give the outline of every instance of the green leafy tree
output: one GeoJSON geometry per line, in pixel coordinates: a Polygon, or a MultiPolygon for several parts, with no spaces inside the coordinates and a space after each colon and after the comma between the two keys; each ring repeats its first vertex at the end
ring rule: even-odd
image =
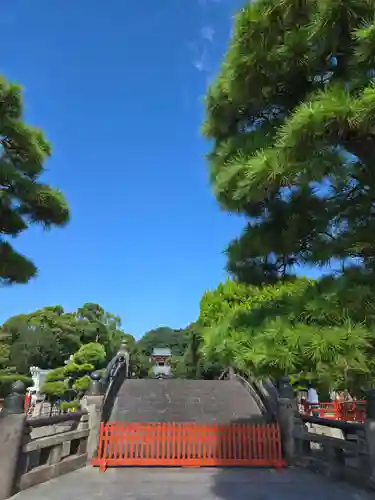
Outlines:
{"type": "Polygon", "coordinates": [[[0,284],[26,283],[37,274],[37,267],[24,256],[15,251],[9,240],[16,237],[33,224],[39,223],[48,228],[55,226],[63,226],[69,221],[69,211],[67,203],[61,192],[39,181],[40,177],[44,170],[44,164],[51,154],[51,147],[40,130],[25,124],[23,118],[23,106],[21,88],[17,85],[8,83],[4,78],[0,76],[0,284]]]}
{"type": "Polygon", "coordinates": [[[121,318],[105,311],[100,305],[93,303],[85,303],[82,307],[78,309],[76,314],[77,318],[82,324],[82,329],[83,335],[82,340],[84,343],[91,342],[99,342],[104,345],[109,359],[113,357],[117,351],[122,340],[124,340],[124,335],[127,335],[126,339],[132,344],[134,343],[134,339],[131,335],[125,334],[121,329],[121,318]]]}
{"type": "Polygon", "coordinates": [[[203,358],[201,351],[202,338],[201,333],[201,324],[194,323],[180,330],[175,330],[165,327],[158,328],[147,332],[137,344],[137,350],[132,354],[133,363],[136,359],[136,372],[138,376],[145,377],[149,375],[150,371],[149,357],[155,347],[170,348],[172,353],[171,363],[173,376],[177,378],[185,378],[189,379],[202,378],[213,378],[220,373],[220,368],[211,361],[203,358]]]}
{"type": "Polygon", "coordinates": [[[34,328],[25,322],[18,330],[18,338],[10,347],[10,355],[9,364],[14,367],[18,373],[28,374],[30,366],[37,366],[43,369],[50,369],[63,362],[63,360],[60,353],[53,334],[48,330],[44,330],[38,327],[34,328]]]}
{"type": "Polygon", "coordinates": [[[60,398],[69,397],[69,389],[68,384],[61,380],[51,381],[46,380],[42,387],[42,392],[48,397],[51,402],[53,402],[60,398]]]}
{"type": "Polygon", "coordinates": [[[146,378],[149,376],[151,367],[150,357],[146,355],[138,349],[138,345],[134,345],[132,349],[130,349],[130,374],[134,374],[135,378],[146,378]]]}
{"type": "Polygon", "coordinates": [[[59,398],[78,399],[89,387],[91,379],[90,375],[93,371],[102,367],[106,357],[104,347],[100,344],[92,342],[84,345],[74,354],[72,360],[63,367],[59,367],[53,370],[47,375],[46,380],[41,390],[52,400],[59,398]]]}
{"type": "Polygon", "coordinates": [[[74,316],[68,313],[66,315],[60,306],[43,308],[30,314],[23,314],[10,318],[3,326],[3,330],[9,334],[10,338],[10,347],[11,353],[9,362],[11,366],[18,366],[23,365],[22,372],[28,372],[29,366],[36,365],[47,369],[62,365],[65,360],[78,349],[81,344],[80,335],[74,316]]]}
{"type": "Polygon", "coordinates": [[[284,300],[288,300],[289,297],[293,297],[294,304],[297,297],[304,297],[307,290],[309,290],[314,287],[313,282],[303,278],[300,279],[263,288],[262,290],[257,286],[249,286],[245,284],[230,280],[219,284],[215,290],[205,292],[200,303],[200,313],[198,323],[204,328],[219,324],[226,319],[228,315],[238,310],[243,311],[249,309],[260,308],[263,303],[267,304],[269,314],[269,305],[277,301],[284,300]]]}
{"type": "Polygon", "coordinates": [[[201,349],[202,339],[200,326],[197,324],[192,324],[183,330],[184,334],[187,338],[187,345],[183,356],[178,358],[180,362],[176,367],[176,372],[180,371],[180,377],[184,370],[185,378],[199,379],[203,375],[202,356],[201,349]]]}
{"type": "Polygon", "coordinates": [[[189,372],[186,361],[185,362],[184,356],[172,356],[170,363],[174,379],[175,378],[187,379],[191,377],[189,377],[189,372]]]}
{"type": "Polygon", "coordinates": [[[372,129],[375,116],[375,89],[373,83],[375,45],[374,0],[327,1],[258,0],[249,3],[237,14],[231,42],[217,78],[208,91],[206,102],[206,119],[203,129],[205,136],[214,143],[209,158],[211,179],[217,199],[224,209],[248,216],[248,223],[241,236],[230,244],[228,250],[228,269],[236,279],[255,284],[268,284],[287,277],[298,263],[326,264],[340,261],[344,269],[356,262],[372,275],[375,264],[375,237],[373,211],[374,187],[372,168],[375,157],[375,136],[372,129]]]}
{"type": "Polygon", "coordinates": [[[105,362],[106,356],[104,346],[98,343],[93,342],[81,346],[79,350],[74,354],[73,358],[73,362],[80,364],[91,364],[95,366],[93,367],[99,368],[105,362]]]}
{"type": "Polygon", "coordinates": [[[138,347],[140,351],[149,356],[152,352],[154,348],[171,348],[172,354],[178,356],[183,354],[187,345],[187,337],[183,330],[174,330],[168,327],[161,327],[149,331],[145,333],[138,343],[138,347]]]}
{"type": "MultiPolygon", "coordinates": [[[[362,324],[355,324],[350,317],[352,310],[342,308],[343,304],[351,305],[349,301],[344,302],[345,294],[337,294],[342,278],[335,280],[328,278],[318,282],[303,280],[263,287],[249,286],[249,300],[229,311],[224,318],[220,317],[203,330],[203,353],[206,357],[225,368],[231,367],[259,378],[270,378],[277,379],[283,375],[292,376],[295,381],[313,381],[325,394],[331,388],[349,388],[357,394],[365,388],[371,386],[375,378],[375,372],[371,363],[374,351],[371,327],[362,324]]],[[[216,300],[214,291],[210,295],[216,300]]]]}
{"type": "Polygon", "coordinates": [[[11,336],[8,331],[7,333],[1,326],[0,329],[0,370],[7,368],[10,364],[10,352],[11,336]]]}
{"type": "Polygon", "coordinates": [[[203,344],[202,329],[201,323],[197,322],[189,325],[183,329],[183,333],[186,338],[186,347],[184,353],[181,355],[173,356],[171,362],[173,375],[175,378],[192,379],[213,379],[218,377],[223,370],[220,363],[216,363],[213,357],[209,358],[205,357],[202,348],[203,344]]]}
{"type": "Polygon", "coordinates": [[[99,340],[106,352],[106,360],[109,361],[117,351],[121,341],[125,338],[131,346],[135,344],[134,338],[130,335],[124,333],[120,328],[120,319],[106,312],[98,305],[86,304],[76,312],[65,312],[61,306],[52,306],[41,309],[29,314],[22,314],[11,318],[2,326],[0,342],[0,364],[2,351],[4,358],[2,366],[13,366],[18,372],[28,374],[29,366],[34,365],[47,369],[61,366],[74,353],[79,349],[81,345],[99,340]],[[89,306],[95,306],[96,314],[91,316],[89,306]]]}

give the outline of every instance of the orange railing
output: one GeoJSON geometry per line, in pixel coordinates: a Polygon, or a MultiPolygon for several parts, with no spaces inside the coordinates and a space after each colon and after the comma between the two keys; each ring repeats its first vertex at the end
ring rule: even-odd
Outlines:
{"type": "Polygon", "coordinates": [[[227,425],[184,423],[101,423],[98,454],[92,463],[103,471],[109,466],[177,466],[188,467],[221,466],[262,466],[279,468],[285,465],[282,455],[280,430],[278,424],[233,424],[227,425]]]}
{"type": "Polygon", "coordinates": [[[306,402],[302,406],[302,413],[309,415],[315,415],[326,419],[356,422],[364,422],[366,413],[366,401],[349,401],[345,402],[335,401],[327,402],[319,403],[319,407],[315,408],[311,408],[306,402]]]}

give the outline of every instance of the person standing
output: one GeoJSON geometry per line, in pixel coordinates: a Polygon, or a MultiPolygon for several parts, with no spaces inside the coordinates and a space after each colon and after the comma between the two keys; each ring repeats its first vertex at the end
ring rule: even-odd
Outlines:
{"type": "Polygon", "coordinates": [[[31,405],[31,394],[29,390],[28,390],[25,396],[24,404],[24,408],[25,412],[28,412],[31,405]]]}
{"type": "Polygon", "coordinates": [[[332,402],[336,401],[337,397],[337,391],[334,389],[333,388],[330,392],[330,399],[332,402]]]}
{"type": "Polygon", "coordinates": [[[308,385],[308,387],[307,402],[311,411],[313,416],[319,416],[319,399],[317,391],[310,382],[308,385]]]}

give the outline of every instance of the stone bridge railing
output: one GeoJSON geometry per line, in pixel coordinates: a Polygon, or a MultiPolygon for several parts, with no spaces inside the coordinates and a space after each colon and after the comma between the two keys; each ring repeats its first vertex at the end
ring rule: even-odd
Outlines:
{"type": "Polygon", "coordinates": [[[129,372],[130,356],[127,347],[127,343],[123,342],[118,352],[108,365],[106,370],[103,376],[96,386],[96,394],[101,394],[104,398],[102,410],[101,420],[105,422],[109,419],[118,391],[125,379],[129,378],[129,372]]]}
{"type": "MultiPolygon", "coordinates": [[[[88,394],[82,399],[82,411],[48,417],[38,417],[28,418],[23,409],[25,386],[20,382],[13,384],[12,392],[4,402],[4,407],[0,414],[0,500],[4,500],[21,490],[83,466],[96,455],[97,450],[100,422],[108,417],[119,386],[127,375],[129,359],[121,349],[110,364],[103,378],[97,373],[92,374],[92,383],[88,394]]],[[[362,486],[375,488],[375,390],[368,391],[366,414],[366,421],[362,424],[328,420],[299,414],[293,391],[288,379],[284,379],[279,387],[279,395],[277,401],[277,420],[281,429],[284,457],[289,465],[304,467],[326,474],[330,477],[352,481],[362,486]]]]}
{"type": "Polygon", "coordinates": [[[350,481],[360,486],[375,489],[375,390],[368,391],[366,414],[366,419],[364,423],[347,422],[330,420],[299,414],[292,387],[286,377],[281,384],[278,405],[278,419],[282,434],[284,454],[288,464],[307,468],[324,474],[334,479],[340,479],[350,481]]]}
{"type": "Polygon", "coordinates": [[[128,374],[129,360],[125,343],[109,364],[103,377],[96,371],[91,376],[91,387],[81,401],[82,408],[80,411],[34,417],[28,417],[24,410],[25,386],[21,381],[13,384],[11,393],[4,401],[4,406],[0,414],[0,500],[5,500],[17,492],[84,466],[96,455],[101,421],[108,419],[119,387],[128,374]]]}
{"type": "Polygon", "coordinates": [[[90,418],[87,410],[83,410],[54,416],[28,417],[24,410],[23,405],[25,394],[25,387],[23,383],[17,381],[12,387],[12,393],[5,399],[4,406],[0,416],[0,500],[5,500],[17,492],[84,466],[88,458],[88,443],[90,432],[90,418]]]}
{"type": "Polygon", "coordinates": [[[20,491],[35,485],[84,466],[87,460],[87,444],[89,433],[88,415],[86,411],[79,411],[51,417],[37,417],[26,419],[23,440],[21,444],[20,457],[16,474],[16,489],[20,491]]]}
{"type": "Polygon", "coordinates": [[[273,383],[269,380],[259,380],[247,373],[241,373],[230,368],[223,371],[220,379],[234,379],[241,383],[243,386],[250,394],[267,420],[277,421],[278,415],[278,392],[273,383]]]}

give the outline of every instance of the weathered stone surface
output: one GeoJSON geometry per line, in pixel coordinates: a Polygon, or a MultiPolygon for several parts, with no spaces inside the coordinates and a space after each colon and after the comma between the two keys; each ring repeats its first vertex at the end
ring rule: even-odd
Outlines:
{"type": "Polygon", "coordinates": [[[90,431],[88,441],[87,449],[88,459],[92,459],[96,455],[98,444],[103,405],[104,397],[103,395],[91,395],[85,396],[82,400],[82,404],[86,409],[88,413],[88,418],[90,431]]]}
{"type": "Polygon", "coordinates": [[[42,427],[32,428],[31,435],[30,434],[31,439],[38,439],[44,437],[58,434],[63,433],[77,429],[78,423],[74,421],[68,422],[63,422],[59,424],[47,425],[42,427]]]}
{"type": "MultiPolygon", "coordinates": [[[[50,484],[50,480],[59,476],[65,475],[83,467],[84,467],[87,461],[87,454],[81,454],[83,455],[70,456],[61,462],[53,464],[38,467],[23,475],[20,480],[19,489],[21,490],[25,490],[41,483],[50,484]]],[[[27,491],[25,491],[26,497],[27,499],[27,491]]],[[[51,499],[52,498],[53,493],[51,493],[51,499]]]]}
{"type": "Polygon", "coordinates": [[[225,423],[250,420],[262,421],[261,411],[251,396],[239,382],[222,380],[187,380],[171,379],[167,380],[145,379],[125,381],[120,389],[112,411],[110,421],[149,422],[172,422],[225,423]]]}
{"type": "Polygon", "coordinates": [[[19,463],[22,444],[25,431],[25,414],[10,414],[12,415],[1,416],[0,421],[0,500],[7,499],[10,495],[14,493],[14,486],[16,478],[17,468],[19,463]]]}
{"type": "Polygon", "coordinates": [[[373,494],[353,488],[343,483],[338,483],[300,469],[289,469],[281,471],[257,469],[240,470],[200,469],[109,469],[104,474],[93,468],[88,467],[60,477],[17,494],[12,499],[17,500],[39,500],[43,498],[58,500],[163,500],[167,499],[180,500],[202,499],[207,500],[355,500],[369,500],[374,498],[373,494]]]}

